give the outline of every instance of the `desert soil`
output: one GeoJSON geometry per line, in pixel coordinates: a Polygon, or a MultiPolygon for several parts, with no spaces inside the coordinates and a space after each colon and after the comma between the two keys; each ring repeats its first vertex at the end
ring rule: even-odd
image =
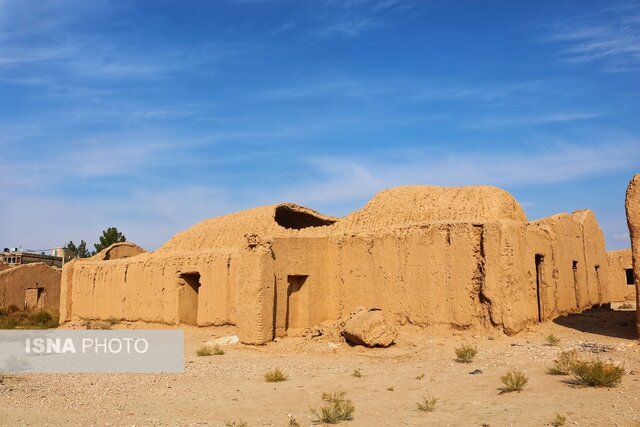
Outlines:
{"type": "MultiPolygon", "coordinates": [[[[330,337],[288,337],[262,347],[254,347],[237,344],[223,346],[225,355],[198,358],[195,351],[202,345],[235,334],[232,327],[185,329],[185,374],[24,374],[5,376],[0,382],[0,425],[69,425],[126,426],[161,425],[182,426],[239,424],[244,421],[249,426],[287,426],[292,416],[303,426],[313,425],[310,408],[319,408],[323,391],[344,390],[355,406],[354,420],[342,424],[349,426],[511,426],[548,426],[558,413],[567,418],[566,425],[595,426],[640,426],[640,346],[634,335],[633,312],[594,309],[580,315],[574,315],[532,327],[512,338],[493,331],[461,331],[403,328],[396,344],[388,349],[353,347],[330,337]],[[595,357],[624,364],[627,373],[617,388],[593,388],[578,386],[568,377],[547,375],[546,371],[560,351],[577,348],[586,358],[595,357]],[[522,370],[530,380],[522,392],[500,394],[501,376],[513,369],[522,370]],[[470,365],[455,361],[454,349],[464,343],[476,345],[479,353],[470,365]],[[264,373],[278,366],[290,379],[279,383],[266,383],[263,378],[264,373]],[[425,395],[438,398],[434,412],[419,412],[416,405],[425,395]],[[551,333],[562,339],[557,346],[545,345],[545,337],[551,333]],[[352,375],[356,369],[363,375],[359,378],[352,375]],[[478,368],[483,373],[469,374],[478,368]]],[[[137,328],[150,326],[122,324],[114,328],[137,328]]]]}

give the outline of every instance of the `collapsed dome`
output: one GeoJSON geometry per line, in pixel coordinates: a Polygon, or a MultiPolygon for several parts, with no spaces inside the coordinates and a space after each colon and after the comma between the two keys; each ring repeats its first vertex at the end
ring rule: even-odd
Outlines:
{"type": "Polygon", "coordinates": [[[299,230],[330,225],[338,221],[334,217],[323,215],[311,209],[289,203],[259,207],[205,220],[177,234],[162,246],[158,251],[196,251],[219,248],[239,247],[246,242],[245,234],[257,234],[263,236],[286,236],[295,235],[299,230]]]}
{"type": "Polygon", "coordinates": [[[330,225],[336,222],[335,219],[321,215],[314,211],[291,204],[284,204],[276,207],[274,218],[277,224],[286,229],[301,229],[311,227],[317,227],[330,225]]]}

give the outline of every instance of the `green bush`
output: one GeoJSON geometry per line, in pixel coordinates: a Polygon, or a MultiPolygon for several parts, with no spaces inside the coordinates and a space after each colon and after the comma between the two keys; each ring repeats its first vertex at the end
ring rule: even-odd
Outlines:
{"type": "Polygon", "coordinates": [[[353,419],[353,415],[355,408],[351,400],[345,399],[346,392],[342,391],[337,392],[323,393],[322,395],[322,399],[325,404],[318,410],[312,409],[312,413],[316,418],[315,422],[321,422],[327,424],[336,424],[342,421],[348,421],[353,419]]]}
{"type": "Polygon", "coordinates": [[[620,383],[625,372],[624,368],[621,367],[609,362],[599,361],[582,362],[578,363],[574,369],[573,372],[579,382],[585,385],[595,387],[615,387],[620,383]]]}

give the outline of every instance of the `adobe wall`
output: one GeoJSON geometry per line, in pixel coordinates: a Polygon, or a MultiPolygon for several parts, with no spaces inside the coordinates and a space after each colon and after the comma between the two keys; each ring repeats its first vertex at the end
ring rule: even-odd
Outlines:
{"type": "Polygon", "coordinates": [[[422,326],[447,325],[459,328],[495,325],[510,334],[522,330],[527,324],[548,320],[610,301],[606,285],[606,267],[603,236],[591,212],[582,212],[578,215],[563,214],[535,223],[506,222],[487,224],[433,224],[428,226],[390,229],[372,234],[363,233],[323,238],[276,238],[271,245],[273,258],[263,257],[263,271],[275,271],[274,336],[284,335],[286,329],[312,326],[327,320],[336,320],[360,305],[382,309],[400,324],[409,323],[422,326]],[[308,276],[299,291],[287,294],[292,285],[289,277],[308,276]],[[542,256],[539,268],[536,263],[536,255],[542,256]],[[540,290],[540,309],[538,305],[538,286],[540,290]]]}
{"type": "Polygon", "coordinates": [[[235,323],[235,289],[237,269],[237,255],[226,251],[155,256],[144,254],[132,258],[104,261],[76,259],[63,267],[61,321],[68,321],[75,317],[90,319],[105,319],[111,317],[121,320],[155,322],[174,324],[180,322],[180,293],[185,284],[180,277],[182,273],[200,273],[199,301],[197,323],[202,326],[235,323]]]}
{"type": "Polygon", "coordinates": [[[27,289],[34,288],[44,288],[45,293],[41,295],[42,299],[42,308],[58,308],[60,299],[61,269],[53,268],[43,263],[31,263],[16,267],[0,272],[0,307],[7,307],[13,304],[22,310],[25,306],[25,302],[27,289]]]}
{"type": "Polygon", "coordinates": [[[13,267],[9,266],[11,265],[6,264],[2,261],[0,261],[0,272],[6,270],[13,267]]]}
{"type": "Polygon", "coordinates": [[[609,288],[611,292],[611,301],[618,302],[635,300],[636,295],[635,284],[627,285],[627,280],[626,269],[633,269],[631,249],[611,251],[606,253],[609,276],[609,288]]]}

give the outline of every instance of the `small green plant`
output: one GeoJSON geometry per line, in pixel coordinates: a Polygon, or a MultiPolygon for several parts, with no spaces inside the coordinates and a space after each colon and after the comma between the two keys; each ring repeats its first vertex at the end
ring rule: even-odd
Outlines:
{"type": "Polygon", "coordinates": [[[430,396],[426,397],[423,397],[422,401],[419,401],[417,404],[418,410],[422,412],[433,412],[435,409],[436,404],[438,400],[437,398],[430,396]]]}
{"type": "Polygon", "coordinates": [[[546,345],[551,346],[557,346],[561,340],[561,339],[557,337],[553,334],[548,334],[545,339],[546,345]]]}
{"type": "Polygon", "coordinates": [[[556,417],[549,423],[554,427],[559,427],[565,425],[566,421],[566,417],[559,414],[556,414],[556,417]]]}
{"type": "Polygon", "coordinates": [[[353,377],[357,378],[361,378],[362,376],[362,374],[359,369],[356,369],[352,374],[353,377]]]}
{"type": "Polygon", "coordinates": [[[421,375],[416,376],[417,381],[418,380],[422,380],[425,376],[425,374],[423,373],[419,374],[421,375]]]}
{"type": "Polygon", "coordinates": [[[342,391],[322,393],[322,400],[326,404],[317,410],[312,409],[312,413],[316,418],[315,422],[321,422],[327,424],[336,424],[342,421],[348,421],[353,419],[353,415],[355,408],[351,400],[345,399],[346,392],[342,391]]]}
{"type": "Polygon", "coordinates": [[[585,385],[595,387],[615,387],[620,383],[625,372],[624,368],[621,367],[609,362],[599,361],[588,361],[578,363],[574,368],[573,372],[579,382],[585,385]]]}
{"type": "Polygon", "coordinates": [[[264,374],[264,378],[266,382],[280,382],[285,381],[288,379],[287,375],[282,372],[279,368],[277,368],[264,374]]]}
{"type": "Polygon", "coordinates": [[[470,345],[465,344],[455,349],[456,356],[461,363],[471,363],[477,353],[477,348],[470,345]]]}
{"type": "Polygon", "coordinates": [[[505,393],[517,391],[521,391],[528,381],[527,377],[526,377],[522,371],[514,370],[509,372],[500,379],[504,385],[501,393],[505,393]]]}
{"type": "Polygon", "coordinates": [[[552,375],[568,375],[572,373],[577,365],[580,363],[580,356],[576,350],[567,351],[561,352],[556,360],[554,360],[554,364],[550,369],[549,367],[548,373],[552,375]]]}
{"type": "Polygon", "coordinates": [[[248,427],[248,423],[246,421],[240,420],[242,421],[226,421],[225,426],[226,427],[248,427]]]}

